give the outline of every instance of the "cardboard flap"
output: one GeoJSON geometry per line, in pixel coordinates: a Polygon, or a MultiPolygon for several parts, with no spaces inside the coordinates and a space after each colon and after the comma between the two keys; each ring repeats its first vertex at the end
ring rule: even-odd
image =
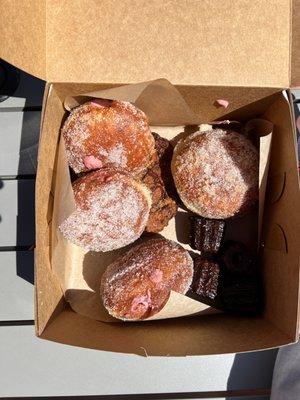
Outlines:
{"type": "Polygon", "coordinates": [[[0,19],[1,31],[1,56],[16,65],[34,74],[53,82],[80,82],[127,83],[157,79],[161,75],[175,84],[243,86],[287,87],[290,83],[290,33],[291,13],[290,0],[271,0],[264,2],[257,0],[218,1],[210,0],[203,1],[189,0],[185,2],[156,0],[150,2],[146,0],[107,0],[97,1],[89,0],[1,1],[0,19]]]}
{"type": "Polygon", "coordinates": [[[46,0],[0,0],[0,57],[19,68],[42,79],[46,80],[46,0]]]}
{"type": "Polygon", "coordinates": [[[300,86],[300,0],[293,0],[292,5],[292,19],[291,42],[291,87],[295,87],[300,86]]]}

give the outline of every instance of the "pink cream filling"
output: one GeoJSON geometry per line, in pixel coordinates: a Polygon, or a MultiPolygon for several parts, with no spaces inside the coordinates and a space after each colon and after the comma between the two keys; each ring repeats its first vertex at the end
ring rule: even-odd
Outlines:
{"type": "Polygon", "coordinates": [[[92,156],[85,156],[84,159],[84,164],[87,169],[90,170],[98,169],[102,167],[103,165],[101,161],[97,158],[91,155],[92,156]]]}
{"type": "Polygon", "coordinates": [[[151,295],[150,290],[147,290],[147,294],[145,295],[140,295],[135,297],[132,301],[131,308],[131,312],[135,312],[139,310],[141,308],[146,310],[151,307],[151,295]]]}
{"type": "Polygon", "coordinates": [[[217,99],[216,101],[217,105],[222,106],[220,107],[227,108],[229,105],[229,101],[222,99],[217,99]]]}

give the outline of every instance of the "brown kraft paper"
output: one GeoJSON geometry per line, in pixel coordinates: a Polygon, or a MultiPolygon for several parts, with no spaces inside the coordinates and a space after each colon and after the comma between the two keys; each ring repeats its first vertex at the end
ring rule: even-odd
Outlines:
{"type": "MultiPolygon", "coordinates": [[[[126,250],[133,246],[136,242],[124,248],[108,252],[96,252],[86,251],[67,240],[61,234],[58,227],[75,209],[75,205],[68,165],[65,152],[64,141],[60,140],[58,155],[52,226],[52,267],[59,279],[66,298],[73,310],[87,317],[105,322],[118,322],[115,318],[111,317],[103,307],[99,292],[101,276],[107,266],[126,250]]],[[[146,113],[152,126],[152,130],[174,142],[186,136],[191,131],[186,126],[196,131],[201,123],[205,122],[200,116],[196,116],[190,109],[175,87],[163,78],[158,80],[132,85],[127,85],[101,91],[66,98],[65,107],[69,110],[92,98],[99,98],[114,99],[132,102],[146,113]]],[[[258,218],[259,234],[261,224],[272,132],[273,127],[270,122],[263,120],[248,121],[245,127],[246,132],[249,136],[253,134],[259,137],[260,164],[259,169],[259,213],[258,218]]],[[[167,302],[160,312],[146,320],[173,318],[196,314],[204,315],[219,311],[205,304],[178,293],[172,291],[167,302]]],[[[188,246],[188,214],[185,210],[179,209],[177,214],[160,234],[168,239],[175,240],[190,252],[197,253],[188,246]]],[[[238,228],[242,230],[243,226],[241,219],[241,225],[237,224],[238,228]]],[[[243,229],[245,236],[248,229],[243,229]]]]}

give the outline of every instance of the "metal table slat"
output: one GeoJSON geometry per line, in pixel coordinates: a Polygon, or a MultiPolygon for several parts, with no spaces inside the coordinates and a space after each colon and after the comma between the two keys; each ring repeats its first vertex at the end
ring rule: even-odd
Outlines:
{"type": "Polygon", "coordinates": [[[34,196],[35,180],[22,180],[0,180],[0,247],[26,246],[30,246],[35,243],[34,210],[34,196]]]}
{"type": "Polygon", "coordinates": [[[33,251],[20,251],[16,252],[4,251],[0,251],[0,272],[1,276],[0,283],[0,326],[2,321],[34,320],[34,309],[33,302],[34,296],[33,289],[34,267],[34,256],[33,251]]]}
{"type": "Polygon", "coordinates": [[[1,145],[0,150],[0,176],[32,175],[36,174],[37,160],[37,155],[39,135],[41,111],[24,111],[26,112],[17,111],[0,111],[0,141],[1,145]]]}
{"type": "Polygon", "coordinates": [[[240,355],[238,360],[233,354],[201,357],[152,357],[148,358],[140,356],[106,352],[81,348],[77,348],[35,338],[33,326],[11,327],[2,326],[0,330],[0,346],[1,362],[5,367],[5,374],[0,374],[0,396],[4,397],[33,396],[57,396],[108,395],[141,393],[196,392],[218,391],[265,388],[271,386],[272,369],[276,351],[259,352],[248,355],[240,355]],[[240,379],[231,380],[233,376],[240,379]],[[15,378],[22,375],[22,379],[15,378]],[[247,374],[247,382],[244,381],[247,374]]]}

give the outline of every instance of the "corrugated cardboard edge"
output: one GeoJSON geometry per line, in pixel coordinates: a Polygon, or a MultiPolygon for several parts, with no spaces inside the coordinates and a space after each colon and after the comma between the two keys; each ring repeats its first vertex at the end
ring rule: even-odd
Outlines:
{"type": "MultiPolygon", "coordinates": [[[[298,152],[297,147],[297,134],[296,119],[294,107],[294,102],[291,90],[287,89],[289,90],[286,90],[287,97],[290,105],[291,119],[294,135],[293,134],[295,147],[296,154],[296,156],[298,152]]],[[[296,160],[298,168],[299,170],[299,159],[300,158],[296,157],[296,160]]],[[[300,178],[298,179],[299,183],[299,190],[300,188],[300,178]]],[[[299,61],[300,59],[300,47],[299,48],[299,61]]],[[[299,1],[299,7],[300,5],[300,0],[299,1]]],[[[299,19],[300,17],[300,12],[299,14],[299,19]]],[[[300,46],[300,42],[299,45],[300,46]]]]}
{"type": "MultiPolygon", "coordinates": [[[[292,94],[290,90],[286,90],[287,94],[290,105],[291,119],[291,121],[294,133],[294,139],[296,152],[297,154],[297,129],[296,124],[295,111],[293,105],[293,99],[292,94]]],[[[299,341],[300,331],[300,286],[299,284],[298,297],[298,311],[297,324],[297,328],[298,336],[296,336],[295,341],[299,341]]],[[[299,19],[300,17],[300,0],[297,0],[298,4],[298,9],[299,19]]],[[[299,172],[299,157],[296,157],[296,158],[298,169],[299,172]]],[[[299,283],[300,281],[300,255],[299,257],[299,283]]],[[[300,34],[299,36],[299,57],[300,55],[300,34]]],[[[300,190],[300,179],[298,174],[298,178],[299,188],[300,190]]],[[[299,67],[300,65],[300,59],[299,61],[299,67]]],[[[293,3],[295,6],[295,1],[293,3]]]]}
{"type": "MultiPolygon", "coordinates": [[[[40,336],[44,329],[51,321],[53,317],[63,310],[64,307],[63,294],[57,279],[51,270],[49,246],[45,244],[46,235],[50,228],[49,223],[44,232],[41,232],[45,222],[42,215],[41,217],[37,211],[36,213],[36,239],[35,262],[35,294],[34,298],[35,302],[35,327],[36,335],[40,336]],[[53,296],[54,290],[51,291],[51,298],[44,295],[43,290],[49,285],[58,289],[53,296]],[[39,310],[45,310],[44,320],[39,310]],[[43,278],[47,280],[47,282],[42,283],[43,278]],[[50,316],[48,310],[50,310],[51,314],[50,316]],[[49,274],[45,274],[47,270],[49,274]]],[[[45,131],[44,126],[47,102],[52,88],[52,84],[47,84],[44,92],[41,122],[41,132],[39,142],[39,149],[42,149],[44,141],[48,140],[45,136],[45,131]]],[[[35,201],[38,208],[43,191],[43,183],[46,178],[44,169],[40,165],[37,172],[35,201]]],[[[44,217],[49,214],[46,206],[45,206],[44,210],[46,210],[44,217]]],[[[40,154],[40,150],[39,150],[38,159],[38,163],[39,165],[40,154]]],[[[53,176],[47,177],[52,180],[53,176]]]]}
{"type": "MultiPolygon", "coordinates": [[[[290,105],[291,115],[291,119],[294,133],[294,137],[296,153],[298,152],[297,149],[297,131],[295,113],[293,105],[293,98],[290,90],[287,90],[287,93],[290,105]]],[[[295,342],[299,341],[300,333],[300,285],[299,283],[298,295],[298,305],[297,324],[296,322],[297,328],[297,333],[295,338],[295,342]]],[[[300,23],[300,0],[293,0],[293,5],[295,6],[297,2],[298,7],[297,12],[298,12],[297,16],[298,18],[298,24],[300,23]]],[[[300,68],[300,30],[299,28],[298,45],[298,50],[299,58],[298,56],[299,68],[300,68]]],[[[299,157],[296,157],[296,158],[298,169],[299,172],[299,157]]],[[[300,255],[299,257],[299,281],[300,283],[300,255]]],[[[300,188],[300,178],[298,173],[298,178],[299,190],[300,188]]],[[[298,84],[300,84],[300,69],[299,70],[299,79],[298,84]]],[[[294,13],[293,16],[294,18],[294,13]]],[[[300,29],[300,24],[299,26],[300,29]]]]}
{"type": "MultiPolygon", "coordinates": [[[[297,131],[296,122],[295,111],[293,105],[293,100],[292,95],[290,90],[287,90],[287,92],[291,107],[291,117],[294,133],[295,147],[297,150],[297,131]]],[[[300,286],[299,284],[298,297],[298,309],[297,328],[298,336],[296,336],[296,341],[298,341],[300,336],[300,286]]],[[[298,1],[298,7],[299,5],[298,11],[298,15],[300,19],[300,1],[298,1]]],[[[299,283],[300,281],[300,255],[299,257],[299,283]]],[[[298,167],[298,172],[299,170],[299,158],[296,158],[298,167]]],[[[300,181],[299,176],[298,174],[298,178],[299,188],[300,186],[300,181]]],[[[299,37],[299,47],[300,45],[300,35],[299,37]]],[[[300,46],[299,48],[299,53],[300,51],[300,46]]]]}
{"type": "MultiPolygon", "coordinates": [[[[34,283],[35,281],[34,290],[34,309],[35,329],[35,333],[37,336],[41,333],[40,330],[39,322],[38,307],[38,292],[36,283],[37,281],[37,273],[38,275],[37,268],[37,252],[35,249],[34,254],[34,283]]],[[[46,84],[44,90],[43,98],[42,103],[42,110],[40,124],[40,133],[38,146],[39,152],[40,150],[40,146],[43,129],[43,125],[44,119],[47,100],[51,86],[51,84],[47,83],[46,84]]],[[[35,190],[35,204],[37,204],[37,190],[35,190]]],[[[36,232],[38,232],[37,219],[36,221],[36,232]]],[[[35,186],[37,187],[38,183],[38,181],[36,178],[35,186]]]]}
{"type": "Polygon", "coordinates": [[[300,86],[300,0],[291,0],[291,15],[290,38],[290,87],[296,87],[300,86]]]}

